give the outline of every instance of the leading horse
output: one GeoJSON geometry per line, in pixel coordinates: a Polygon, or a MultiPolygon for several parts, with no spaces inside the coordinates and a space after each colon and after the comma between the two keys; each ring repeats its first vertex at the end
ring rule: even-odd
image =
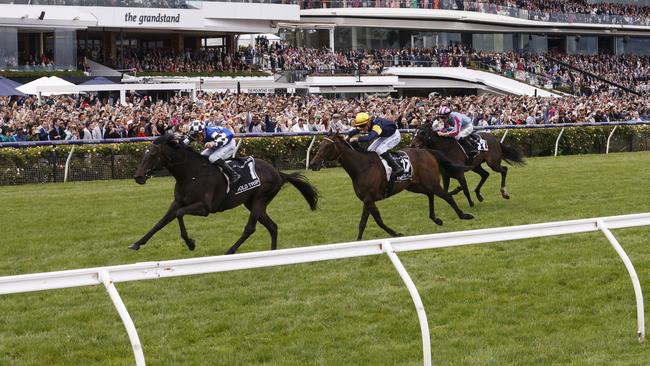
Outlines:
{"type": "MultiPolygon", "coordinates": [[[[508,169],[506,166],[501,165],[502,160],[514,165],[525,165],[525,161],[521,152],[512,146],[502,143],[493,134],[482,132],[477,134],[486,141],[488,147],[487,151],[480,151],[473,159],[469,159],[460,145],[454,138],[444,137],[438,136],[437,131],[434,129],[432,121],[422,125],[417,129],[410,146],[413,147],[423,147],[442,151],[453,162],[457,164],[465,164],[482,178],[474,190],[479,203],[484,199],[480,191],[490,174],[482,167],[482,163],[486,163],[492,170],[501,174],[501,193],[503,198],[507,199],[511,198],[506,189],[506,180],[508,169]]],[[[466,185],[463,178],[460,186],[450,193],[454,195],[462,190],[471,206],[474,205],[466,185]]],[[[449,185],[449,176],[443,176],[445,190],[447,190],[449,185]]]]}
{"type": "Polygon", "coordinates": [[[137,183],[144,184],[154,171],[166,168],[176,180],[173,202],[167,212],[151,230],[128,248],[137,250],[143,245],[158,231],[175,219],[178,220],[181,236],[190,250],[195,250],[195,241],[188,236],[183,219],[185,215],[207,216],[211,213],[226,211],[242,204],[250,211],[249,219],[241,236],[225,254],[233,254],[238,248],[255,230],[258,221],[269,231],[271,238],[271,249],[276,250],[278,227],[268,215],[266,211],[267,207],[285,183],[289,182],[300,191],[312,210],[317,210],[319,193],[301,173],[287,174],[279,171],[266,161],[254,158],[255,168],[249,173],[259,179],[259,184],[254,188],[238,192],[228,190],[228,183],[223,173],[206,158],[180,142],[173,135],[165,135],[156,139],[146,150],[142,160],[136,170],[134,178],[137,183]]]}
{"type": "MultiPolygon", "coordinates": [[[[378,155],[374,152],[357,151],[337,133],[329,133],[320,143],[317,154],[312,160],[309,165],[312,170],[319,170],[324,162],[338,159],[352,180],[355,193],[363,203],[363,209],[359,225],[357,240],[361,240],[370,214],[376,223],[391,236],[402,236],[386,225],[383,221],[375,202],[386,198],[386,189],[389,185],[384,167],[378,155]]],[[[461,219],[473,219],[472,215],[461,211],[451,195],[446,192],[440,185],[440,166],[452,177],[463,173],[463,167],[452,164],[441,152],[431,150],[406,148],[401,150],[408,155],[412,169],[412,178],[408,180],[395,182],[392,191],[387,193],[389,197],[405,190],[426,195],[429,201],[429,218],[438,225],[442,225],[442,220],[436,217],[434,209],[434,195],[440,197],[450,205],[461,219]]]]}

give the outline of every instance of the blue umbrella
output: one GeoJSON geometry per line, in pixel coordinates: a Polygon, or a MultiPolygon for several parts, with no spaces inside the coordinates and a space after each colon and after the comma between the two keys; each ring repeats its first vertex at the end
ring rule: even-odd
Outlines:
{"type": "Polygon", "coordinates": [[[16,91],[16,87],[23,85],[10,79],[0,76],[0,96],[25,96],[27,95],[17,90],[16,91]]]}

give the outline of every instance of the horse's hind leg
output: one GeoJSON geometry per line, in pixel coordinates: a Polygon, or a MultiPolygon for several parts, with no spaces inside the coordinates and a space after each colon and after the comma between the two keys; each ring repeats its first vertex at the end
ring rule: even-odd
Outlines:
{"type": "Polygon", "coordinates": [[[500,160],[496,162],[488,162],[488,164],[493,171],[501,173],[501,189],[500,189],[502,196],[505,200],[510,198],[509,194],[506,189],[506,180],[508,169],[506,166],[501,165],[501,164],[500,160]]]}
{"type": "Polygon", "coordinates": [[[225,254],[234,254],[241,244],[251,236],[255,231],[256,224],[257,222],[257,218],[255,212],[251,211],[248,222],[247,223],[241,236],[225,254]]]}
{"type": "Polygon", "coordinates": [[[390,235],[394,237],[404,235],[396,232],[385,224],[382,219],[379,211],[374,201],[369,200],[364,202],[364,211],[368,211],[373,217],[376,223],[384,230],[390,235]]]}
{"type": "Polygon", "coordinates": [[[481,178],[475,189],[475,193],[479,202],[482,202],[484,199],[480,192],[481,189],[484,183],[485,183],[489,176],[489,172],[487,172],[481,165],[477,165],[472,171],[480,175],[481,178]]]}
{"type": "Polygon", "coordinates": [[[145,235],[129,247],[127,248],[134,250],[139,250],[142,245],[146,244],[149,239],[157,232],[164,227],[170,222],[175,219],[178,208],[176,201],[174,201],[168,210],[162,218],[155,224],[153,228],[148,231],[145,235]]]}
{"type": "Polygon", "coordinates": [[[268,230],[271,237],[271,250],[276,250],[277,248],[278,225],[270,218],[266,212],[262,212],[264,213],[258,217],[258,221],[268,230]]]}
{"type": "Polygon", "coordinates": [[[429,203],[429,216],[432,221],[438,225],[443,225],[443,221],[435,216],[434,203],[434,195],[432,194],[427,194],[428,199],[429,203]]]}
{"type": "Polygon", "coordinates": [[[454,199],[449,193],[443,191],[441,187],[437,186],[433,193],[440,197],[444,200],[452,207],[459,217],[460,219],[464,219],[466,220],[475,218],[471,214],[465,213],[459,208],[454,199]]]}

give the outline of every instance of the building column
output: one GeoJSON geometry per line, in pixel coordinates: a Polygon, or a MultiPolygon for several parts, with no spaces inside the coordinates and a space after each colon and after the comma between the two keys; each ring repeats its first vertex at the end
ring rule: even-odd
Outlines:
{"type": "Polygon", "coordinates": [[[44,54],[44,37],[43,32],[40,32],[39,35],[39,46],[37,58],[41,59],[40,58],[40,56],[44,54]]]}
{"type": "Polygon", "coordinates": [[[351,46],[352,50],[357,50],[357,31],[357,27],[352,27],[351,30],[351,46]]]}
{"type": "Polygon", "coordinates": [[[334,28],[330,28],[332,29],[329,29],[329,46],[331,51],[334,52],[335,45],[334,32],[334,28]]]}
{"type": "Polygon", "coordinates": [[[173,34],[172,37],[171,41],[172,45],[172,49],[177,53],[181,52],[184,48],[184,36],[180,34],[173,34]]]}

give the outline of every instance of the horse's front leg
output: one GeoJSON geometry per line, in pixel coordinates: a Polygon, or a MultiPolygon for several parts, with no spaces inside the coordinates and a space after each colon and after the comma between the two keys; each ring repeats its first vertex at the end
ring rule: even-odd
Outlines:
{"type": "Polygon", "coordinates": [[[379,211],[374,201],[369,200],[364,202],[364,211],[368,211],[373,217],[376,223],[384,230],[393,237],[399,236],[403,236],[403,234],[396,232],[385,224],[382,219],[379,211]]]}
{"type": "Polygon", "coordinates": [[[203,202],[196,202],[196,203],[186,206],[179,208],[176,213],[177,218],[179,225],[181,237],[183,238],[189,250],[195,250],[195,240],[191,239],[188,234],[185,227],[184,222],[183,216],[187,214],[191,214],[201,216],[208,216],[209,212],[203,202]]]}
{"type": "Polygon", "coordinates": [[[357,239],[356,240],[358,241],[362,239],[363,231],[364,233],[367,223],[368,218],[370,213],[366,210],[365,205],[363,207],[362,214],[360,218],[360,222],[359,222],[357,239]]]}
{"type": "Polygon", "coordinates": [[[174,200],[166,213],[154,226],[154,227],[141,238],[129,247],[127,248],[134,250],[139,250],[142,245],[146,244],[149,239],[157,232],[164,227],[175,218],[177,217],[178,204],[174,200]]]}

